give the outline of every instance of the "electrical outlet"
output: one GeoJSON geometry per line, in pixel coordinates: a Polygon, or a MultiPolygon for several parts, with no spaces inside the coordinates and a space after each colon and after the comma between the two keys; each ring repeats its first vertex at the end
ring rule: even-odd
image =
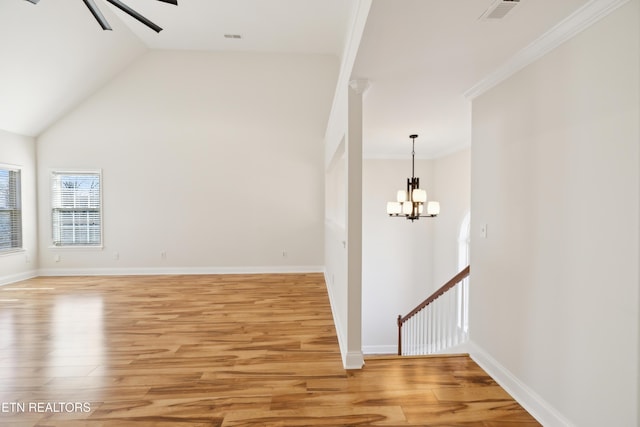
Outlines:
{"type": "Polygon", "coordinates": [[[119,260],[119,252],[115,251],[117,252],[114,252],[113,257],[114,260],[119,260]]]}
{"type": "Polygon", "coordinates": [[[162,260],[166,260],[167,258],[167,253],[166,251],[162,251],[160,254],[162,260]]]}
{"type": "Polygon", "coordinates": [[[286,250],[283,250],[282,253],[282,257],[285,258],[289,255],[288,254],[286,250]]]}

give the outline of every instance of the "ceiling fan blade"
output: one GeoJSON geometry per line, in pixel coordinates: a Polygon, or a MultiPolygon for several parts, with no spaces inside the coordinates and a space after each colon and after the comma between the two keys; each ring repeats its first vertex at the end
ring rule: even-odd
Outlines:
{"type": "Polygon", "coordinates": [[[99,9],[93,0],[83,0],[85,4],[89,9],[95,18],[99,23],[103,30],[112,30],[112,29],[108,22],[99,9]]]}
{"type": "Polygon", "coordinates": [[[37,4],[40,0],[26,0],[33,4],[37,4]]]}
{"type": "Polygon", "coordinates": [[[135,19],[144,24],[155,31],[159,33],[162,29],[162,28],[126,5],[119,0],[105,0],[112,4],[126,13],[135,19]]]}
{"type": "MultiPolygon", "coordinates": [[[[178,4],[177,0],[158,0],[158,1],[172,4],[177,6],[178,4]]],[[[36,0],[38,1],[40,0],[36,0]]]]}

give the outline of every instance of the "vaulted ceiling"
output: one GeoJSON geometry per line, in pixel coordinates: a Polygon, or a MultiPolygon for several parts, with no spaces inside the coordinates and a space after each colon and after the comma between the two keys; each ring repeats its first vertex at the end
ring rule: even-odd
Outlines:
{"type": "Polygon", "coordinates": [[[102,0],[94,1],[114,31],[103,31],[82,0],[40,0],[36,5],[24,0],[1,0],[0,6],[0,129],[31,136],[38,134],[105,84],[129,64],[149,49],[171,49],[273,53],[341,55],[354,0],[180,0],[178,6],[151,0],[123,0],[126,4],[163,28],[158,34],[102,0]],[[224,38],[225,34],[237,34],[243,38],[224,38]]]}
{"type": "Polygon", "coordinates": [[[68,111],[104,84],[146,50],[144,44],[125,26],[113,18],[114,32],[103,33],[82,2],[42,0],[37,6],[23,0],[0,1],[0,116],[0,128],[15,133],[32,136],[37,135],[68,111]]]}
{"type": "MultiPolygon", "coordinates": [[[[151,0],[123,0],[127,4],[165,29],[158,34],[101,0],[94,0],[114,30],[104,32],[81,0],[42,0],[36,5],[24,0],[1,0],[0,5],[0,129],[20,134],[36,136],[126,68],[130,63],[150,49],[172,49],[269,53],[342,55],[358,0],[178,0],[178,6],[151,0]],[[226,38],[225,34],[236,34],[242,38],[226,38]]],[[[419,157],[434,157],[470,145],[471,106],[464,93],[566,17],[590,2],[586,0],[522,0],[503,19],[487,21],[478,19],[496,0],[373,0],[353,71],[353,77],[369,79],[371,85],[365,95],[365,154],[370,157],[406,157],[409,153],[409,133],[421,134],[415,148],[419,157]]]]}

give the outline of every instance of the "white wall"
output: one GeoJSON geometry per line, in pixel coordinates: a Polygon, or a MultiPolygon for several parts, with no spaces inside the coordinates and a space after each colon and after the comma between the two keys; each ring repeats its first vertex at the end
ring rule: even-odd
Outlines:
{"type": "Polygon", "coordinates": [[[367,159],[364,163],[363,198],[363,351],[369,354],[397,353],[397,316],[406,314],[457,273],[458,247],[457,243],[460,225],[469,209],[470,171],[470,149],[465,149],[450,155],[432,160],[417,159],[415,173],[420,179],[422,188],[426,189],[429,200],[438,200],[441,204],[441,214],[436,218],[424,218],[414,222],[399,218],[389,218],[386,214],[386,203],[395,199],[397,190],[403,189],[411,172],[410,155],[406,160],[378,159],[367,159]]]}
{"type": "Polygon", "coordinates": [[[39,211],[41,267],[46,274],[93,272],[178,271],[196,272],[321,270],[323,263],[324,183],[323,140],[337,74],[337,59],[329,56],[270,55],[163,51],[153,51],[143,56],[117,78],[38,138],[39,211]],[[104,222],[104,250],[64,250],[51,248],[48,174],[51,169],[86,169],[101,168],[103,172],[104,222]]]}
{"type": "MultiPolygon", "coordinates": [[[[364,165],[363,195],[363,348],[365,353],[374,354],[397,353],[397,332],[396,319],[399,314],[406,314],[430,294],[433,288],[432,274],[433,270],[433,240],[435,223],[438,219],[424,218],[414,222],[401,218],[389,218],[386,213],[386,202],[395,200],[397,190],[405,189],[407,177],[411,176],[411,161],[409,155],[407,160],[380,160],[366,159],[364,165]]],[[[433,165],[431,160],[416,160],[416,175],[421,179],[421,188],[425,189],[430,197],[433,180],[433,165]]]]}
{"type": "Polygon", "coordinates": [[[0,254],[0,284],[22,280],[36,275],[37,261],[37,232],[36,209],[36,166],[35,143],[34,138],[20,135],[0,130],[0,164],[18,166],[21,170],[22,231],[23,243],[23,250],[4,254],[0,254]]]}
{"type": "Polygon", "coordinates": [[[509,377],[530,392],[528,403],[538,403],[546,425],[611,426],[637,426],[640,422],[638,415],[639,302],[639,103],[639,1],[632,1],[498,86],[476,99],[473,104],[472,176],[472,260],[471,337],[485,360],[490,360],[500,376],[509,377]],[[488,224],[488,238],[480,238],[480,225],[488,224]]]}
{"type": "Polygon", "coordinates": [[[334,153],[334,158],[328,163],[326,172],[325,183],[325,280],[331,303],[334,320],[343,358],[346,357],[346,340],[348,304],[346,240],[346,209],[348,185],[346,157],[344,152],[346,145],[344,138],[334,153]]]}
{"type": "MultiPolygon", "coordinates": [[[[326,166],[325,185],[326,198],[325,215],[325,277],[344,366],[348,369],[359,369],[363,366],[361,313],[362,307],[362,143],[362,94],[351,88],[345,88],[346,97],[340,97],[340,102],[347,104],[337,108],[344,108],[347,112],[346,121],[333,121],[333,130],[329,130],[325,143],[325,158],[329,159],[326,166]],[[344,132],[337,146],[329,142],[329,138],[339,137],[341,128],[344,132]]],[[[334,101],[334,112],[337,105],[334,101]]]]}
{"type": "Polygon", "coordinates": [[[348,348],[348,331],[349,323],[348,319],[349,305],[348,293],[349,289],[348,275],[347,232],[347,206],[349,190],[347,156],[348,106],[348,88],[347,83],[342,82],[342,87],[337,88],[330,120],[325,138],[325,190],[326,194],[324,240],[325,281],[329,295],[343,362],[346,366],[348,348]]]}
{"type": "Polygon", "coordinates": [[[471,152],[468,148],[434,160],[434,198],[441,203],[441,212],[435,221],[433,261],[433,283],[436,288],[444,284],[459,272],[458,259],[458,242],[461,224],[470,210],[471,166],[471,152]]]}

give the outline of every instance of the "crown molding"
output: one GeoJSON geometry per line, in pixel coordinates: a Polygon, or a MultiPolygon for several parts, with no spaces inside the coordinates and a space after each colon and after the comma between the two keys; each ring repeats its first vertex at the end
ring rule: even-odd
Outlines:
{"type": "Polygon", "coordinates": [[[518,52],[497,69],[464,93],[467,99],[472,100],[489,90],[527,66],[553,50],[582,31],[588,28],[615,10],[628,2],[630,0],[592,0],[546,32],[530,44],[518,52]]]}
{"type": "Polygon", "coordinates": [[[349,84],[350,88],[356,92],[357,94],[361,95],[370,87],[370,83],[369,80],[365,79],[354,79],[349,82],[349,84]]]}

